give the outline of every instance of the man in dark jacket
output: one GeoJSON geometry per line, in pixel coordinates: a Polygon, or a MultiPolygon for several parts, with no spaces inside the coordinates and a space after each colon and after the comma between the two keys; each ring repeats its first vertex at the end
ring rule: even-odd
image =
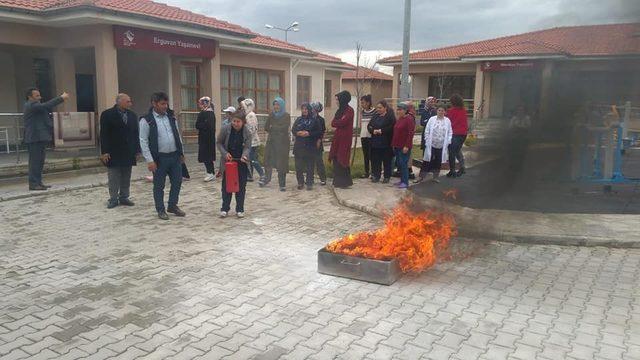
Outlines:
{"type": "Polygon", "coordinates": [[[139,135],[141,151],[147,162],[148,170],[154,173],[153,180],[153,193],[156,210],[160,219],[169,220],[167,212],[183,218],[186,214],[178,206],[179,195],[182,182],[182,165],[184,161],[183,147],[176,119],[168,104],[168,95],[162,92],[153,93],[151,99],[152,107],[149,111],[140,121],[139,135]],[[167,175],[171,185],[169,196],[168,206],[165,211],[164,198],[164,189],[167,175]]]}
{"type": "Polygon", "coordinates": [[[102,113],[100,119],[101,160],[108,168],[108,181],[110,198],[106,207],[110,209],[119,205],[130,206],[135,204],[129,200],[129,194],[132,166],[136,165],[136,155],[140,153],[138,118],[136,114],[130,110],[132,102],[128,94],[119,94],[116,99],[116,105],[102,113]]]}
{"type": "Polygon", "coordinates": [[[23,119],[24,123],[24,141],[27,146],[29,153],[29,190],[47,190],[50,186],[42,184],[42,175],[45,159],[45,152],[46,146],[53,140],[53,123],[50,114],[54,107],[64,102],[69,96],[65,91],[59,96],[43,103],[41,101],[42,98],[40,92],[37,88],[29,88],[26,93],[26,101],[24,105],[23,119]]]}

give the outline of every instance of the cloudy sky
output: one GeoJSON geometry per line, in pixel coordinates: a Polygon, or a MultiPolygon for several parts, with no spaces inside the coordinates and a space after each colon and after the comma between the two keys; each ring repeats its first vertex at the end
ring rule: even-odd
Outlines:
{"type": "MultiPolygon", "coordinates": [[[[361,43],[369,62],[375,62],[376,58],[401,53],[402,35],[403,0],[272,0],[250,1],[216,0],[157,0],[247,27],[256,32],[283,39],[283,32],[265,29],[264,24],[269,24],[284,27],[294,21],[300,22],[300,32],[289,34],[289,41],[320,51],[341,57],[344,61],[355,62],[355,42],[361,43]]],[[[640,0],[463,0],[447,1],[413,0],[411,43],[412,51],[450,45],[557,26],[640,21],[640,0]]]]}

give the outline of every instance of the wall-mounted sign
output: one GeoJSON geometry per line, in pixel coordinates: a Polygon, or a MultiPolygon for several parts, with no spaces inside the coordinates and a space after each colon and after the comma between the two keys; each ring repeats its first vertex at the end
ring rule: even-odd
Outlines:
{"type": "Polygon", "coordinates": [[[167,52],[171,54],[193,57],[211,58],[215,56],[215,40],[192,37],[176,34],[148,30],[130,27],[114,26],[114,43],[117,48],[167,52]]]}
{"type": "Polygon", "coordinates": [[[489,72],[515,71],[520,70],[528,70],[536,68],[538,66],[536,62],[530,61],[486,61],[482,63],[482,71],[489,72]]]}

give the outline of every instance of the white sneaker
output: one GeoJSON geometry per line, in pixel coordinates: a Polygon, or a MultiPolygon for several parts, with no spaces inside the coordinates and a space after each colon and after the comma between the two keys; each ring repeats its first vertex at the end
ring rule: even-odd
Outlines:
{"type": "Polygon", "coordinates": [[[213,174],[207,174],[204,178],[204,182],[209,182],[215,179],[215,175],[213,174]]]}
{"type": "Polygon", "coordinates": [[[229,214],[225,211],[221,211],[220,214],[220,218],[226,218],[228,215],[229,214]]]}
{"type": "Polygon", "coordinates": [[[238,218],[244,218],[245,216],[244,212],[239,212],[236,214],[238,218]]]}

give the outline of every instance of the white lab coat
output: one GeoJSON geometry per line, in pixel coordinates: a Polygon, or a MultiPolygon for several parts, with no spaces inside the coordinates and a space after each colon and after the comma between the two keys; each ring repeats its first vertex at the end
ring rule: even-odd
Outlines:
{"type": "MultiPolygon", "coordinates": [[[[431,153],[433,137],[433,130],[435,122],[441,120],[437,120],[437,116],[434,116],[429,119],[427,123],[426,128],[424,135],[425,145],[425,150],[423,160],[427,162],[431,161],[431,153]]],[[[442,160],[443,164],[448,162],[448,147],[451,143],[452,139],[452,133],[453,133],[450,119],[445,116],[443,121],[445,122],[445,129],[443,149],[442,160]]]]}

